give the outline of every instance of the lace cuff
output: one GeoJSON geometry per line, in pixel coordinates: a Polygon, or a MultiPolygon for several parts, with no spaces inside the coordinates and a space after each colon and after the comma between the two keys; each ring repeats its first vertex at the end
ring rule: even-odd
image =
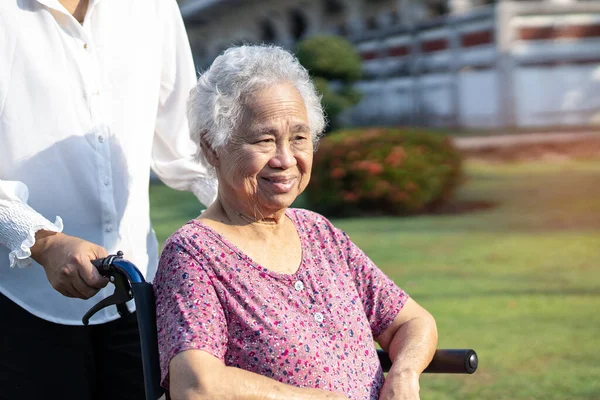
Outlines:
{"type": "Polygon", "coordinates": [[[215,200],[217,195],[218,183],[216,179],[212,178],[199,178],[193,182],[191,186],[191,190],[194,194],[205,207],[210,206],[215,200]]]}
{"type": "Polygon", "coordinates": [[[31,248],[35,242],[35,235],[37,231],[42,230],[57,232],[62,232],[63,228],[63,223],[61,218],[57,216],[55,222],[52,223],[23,202],[11,200],[0,200],[0,242],[10,249],[9,257],[10,267],[28,267],[31,263],[31,248]]]}

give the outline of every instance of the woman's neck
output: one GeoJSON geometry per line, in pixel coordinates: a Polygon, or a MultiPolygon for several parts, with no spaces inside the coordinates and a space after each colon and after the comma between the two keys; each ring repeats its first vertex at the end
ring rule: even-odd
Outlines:
{"type": "Polygon", "coordinates": [[[268,227],[270,229],[279,227],[285,222],[285,209],[268,215],[261,214],[255,207],[253,211],[245,210],[242,208],[228,202],[219,196],[215,202],[218,207],[216,211],[220,213],[225,219],[224,223],[240,227],[246,226],[261,229],[268,227]]]}

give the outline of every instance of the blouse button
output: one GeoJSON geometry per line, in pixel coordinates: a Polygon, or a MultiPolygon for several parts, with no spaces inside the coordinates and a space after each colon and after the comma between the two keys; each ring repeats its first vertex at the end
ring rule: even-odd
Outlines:
{"type": "Polygon", "coordinates": [[[314,316],[315,320],[319,323],[323,322],[324,318],[323,314],[319,312],[315,313],[314,316]]]}
{"type": "Polygon", "coordinates": [[[299,280],[295,282],[294,287],[296,291],[300,291],[304,289],[304,285],[302,281],[299,280]]]}

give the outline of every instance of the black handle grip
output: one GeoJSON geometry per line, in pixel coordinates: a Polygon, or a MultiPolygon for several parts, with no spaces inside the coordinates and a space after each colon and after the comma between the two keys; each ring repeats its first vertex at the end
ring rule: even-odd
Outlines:
{"type": "Polygon", "coordinates": [[[471,349],[438,349],[435,353],[434,357],[424,372],[431,373],[443,373],[472,374],[478,369],[478,358],[476,352],[471,349]]]}
{"type": "MultiPolygon", "coordinates": [[[[123,254],[120,250],[116,255],[110,255],[104,258],[95,259],[90,261],[102,276],[109,278],[114,285],[115,289],[111,296],[106,297],[96,304],[83,316],[82,321],[84,325],[88,325],[90,318],[100,310],[111,305],[116,305],[118,311],[121,316],[127,315],[131,313],[125,304],[133,298],[130,281],[131,277],[126,271],[113,265],[114,262],[123,262],[122,258],[123,254]]],[[[135,270],[137,273],[136,277],[142,274],[130,263],[126,262],[126,267],[130,265],[132,266],[131,271],[135,270]]]]}
{"type": "Polygon", "coordinates": [[[108,278],[115,274],[111,273],[111,268],[110,261],[111,263],[110,256],[106,258],[95,259],[97,260],[91,260],[91,262],[101,275],[108,278]]]}
{"type": "Polygon", "coordinates": [[[96,268],[100,273],[102,275],[106,277],[111,276],[113,273],[114,269],[111,267],[114,261],[118,260],[122,260],[123,256],[123,251],[119,251],[114,255],[110,255],[104,258],[95,259],[90,261],[96,268]]]}
{"type": "MultiPolygon", "coordinates": [[[[442,373],[465,374],[472,374],[478,369],[478,358],[476,352],[471,349],[437,349],[432,360],[428,366],[423,372],[426,373],[442,373]]],[[[386,373],[390,369],[392,364],[388,354],[382,350],[378,350],[378,355],[383,369],[386,373]]]]}

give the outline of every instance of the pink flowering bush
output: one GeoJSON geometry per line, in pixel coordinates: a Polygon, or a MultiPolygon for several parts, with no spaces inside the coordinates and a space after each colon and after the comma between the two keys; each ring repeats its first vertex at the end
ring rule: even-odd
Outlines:
{"type": "Polygon", "coordinates": [[[310,208],[329,216],[370,215],[397,215],[418,213],[429,211],[446,203],[453,195],[456,188],[462,179],[461,168],[461,157],[447,136],[431,133],[425,130],[402,128],[371,128],[336,131],[322,139],[315,157],[311,181],[307,189],[306,199],[310,208]]]}

